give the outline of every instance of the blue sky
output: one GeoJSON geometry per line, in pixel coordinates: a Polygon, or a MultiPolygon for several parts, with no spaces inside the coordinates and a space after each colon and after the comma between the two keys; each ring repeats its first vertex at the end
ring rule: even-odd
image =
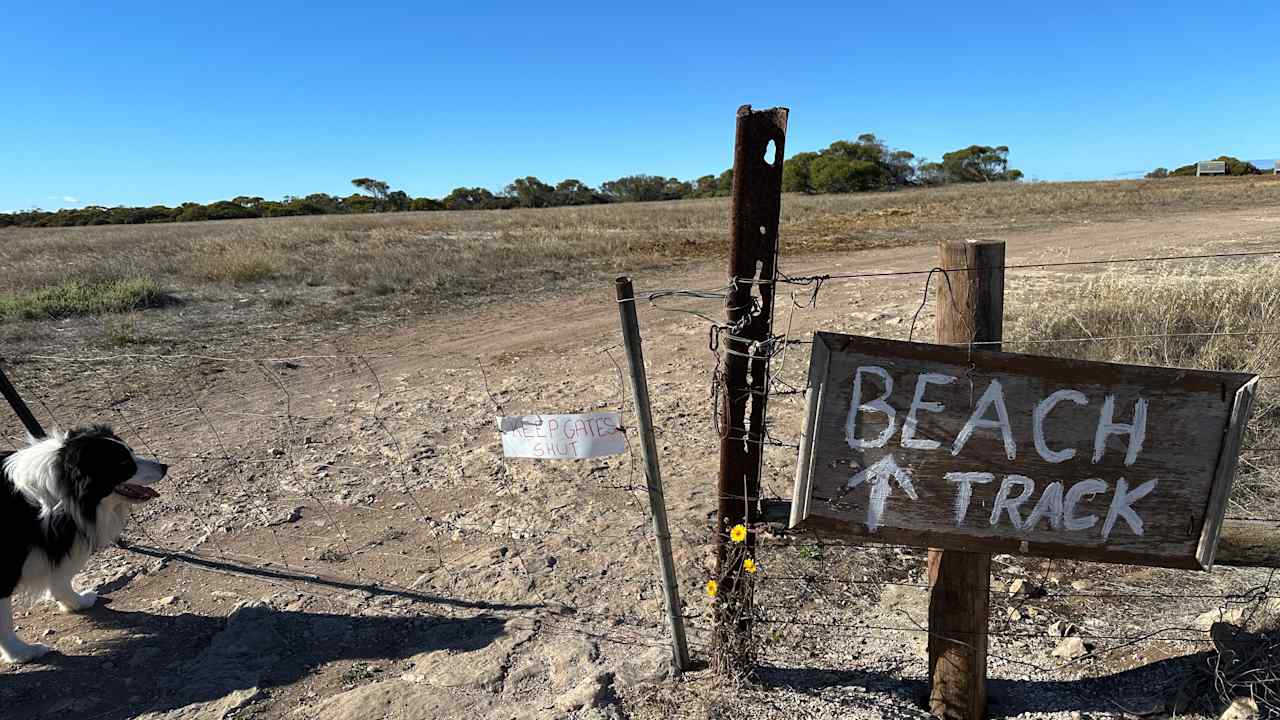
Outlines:
{"type": "Polygon", "coordinates": [[[591,183],[639,172],[686,178],[723,170],[730,165],[734,110],[741,103],[792,108],[787,155],[867,132],[930,159],[971,143],[1010,145],[1012,164],[1039,180],[1106,178],[1228,153],[1247,159],[1280,157],[1280,2],[938,2],[732,3],[435,3],[390,1],[379,3],[98,3],[10,3],[0,16],[0,211],[39,207],[204,202],[241,195],[349,194],[351,177],[377,176],[415,196],[440,196],[459,185],[501,188],[514,177],[532,174],[550,182],[572,176],[591,183]]]}

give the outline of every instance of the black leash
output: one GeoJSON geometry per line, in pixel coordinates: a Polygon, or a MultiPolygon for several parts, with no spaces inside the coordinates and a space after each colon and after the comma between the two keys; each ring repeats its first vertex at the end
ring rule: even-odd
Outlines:
{"type": "Polygon", "coordinates": [[[33,438],[40,439],[46,437],[46,433],[25,402],[11,383],[0,367],[0,392],[8,402],[24,425],[27,431],[33,438]]]}

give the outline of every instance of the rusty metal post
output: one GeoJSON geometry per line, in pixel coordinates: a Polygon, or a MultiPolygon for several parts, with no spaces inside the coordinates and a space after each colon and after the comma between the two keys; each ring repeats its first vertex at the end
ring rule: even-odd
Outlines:
{"type": "Polygon", "coordinates": [[[721,334],[724,356],[720,391],[719,430],[721,435],[718,511],[715,532],[717,547],[717,575],[720,585],[716,619],[718,638],[740,637],[747,631],[750,608],[746,583],[739,583],[741,558],[751,556],[755,538],[749,533],[744,545],[729,543],[729,530],[736,525],[752,526],[759,513],[762,447],[765,437],[769,348],[762,344],[771,337],[784,148],[788,116],[786,107],[755,111],[747,104],[737,111],[732,187],[732,228],[726,313],[728,330],[721,334]]]}
{"type": "MultiPolygon", "coordinates": [[[[929,709],[933,716],[947,720],[981,720],[986,712],[986,673],[989,613],[990,554],[930,549],[928,559],[929,596],[928,643],[930,683],[929,709]]],[[[937,342],[946,344],[983,342],[983,348],[998,349],[1002,336],[1005,243],[996,241],[944,242],[940,247],[940,266],[947,274],[937,288],[937,342]]]]}
{"type": "Polygon", "coordinates": [[[6,376],[2,369],[0,369],[0,393],[9,403],[25,427],[28,433],[34,438],[40,439],[46,436],[45,432],[17,391],[6,376]]]}

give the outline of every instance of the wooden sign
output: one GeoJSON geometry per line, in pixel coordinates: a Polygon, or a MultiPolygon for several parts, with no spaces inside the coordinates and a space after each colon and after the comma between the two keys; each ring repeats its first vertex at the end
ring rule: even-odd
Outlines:
{"type": "Polygon", "coordinates": [[[793,501],[792,525],[887,543],[967,551],[1000,552],[1183,568],[1210,568],[1255,387],[1255,375],[1092,362],[818,332],[813,340],[807,413],[793,501]]]}

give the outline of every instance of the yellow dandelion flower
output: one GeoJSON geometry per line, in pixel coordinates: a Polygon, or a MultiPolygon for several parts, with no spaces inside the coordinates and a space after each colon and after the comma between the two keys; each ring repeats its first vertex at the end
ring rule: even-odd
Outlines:
{"type": "Polygon", "coordinates": [[[744,525],[738,524],[733,527],[730,532],[730,539],[736,543],[741,543],[747,538],[747,530],[744,525]]]}
{"type": "Polygon", "coordinates": [[[754,574],[757,570],[757,565],[753,558],[746,558],[743,563],[743,568],[747,573],[754,574]]]}
{"type": "Polygon", "coordinates": [[[705,589],[708,596],[712,598],[716,597],[718,590],[718,585],[717,581],[713,580],[709,580],[706,584],[705,589]]]}

